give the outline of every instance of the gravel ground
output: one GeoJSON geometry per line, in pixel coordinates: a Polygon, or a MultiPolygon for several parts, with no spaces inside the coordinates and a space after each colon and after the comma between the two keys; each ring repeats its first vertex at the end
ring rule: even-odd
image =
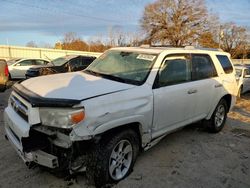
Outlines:
{"type": "MultiPolygon", "coordinates": [[[[208,133],[198,124],[191,125],[179,131],[169,135],[153,148],[146,152],[141,153],[135,165],[134,170],[129,177],[119,183],[114,187],[168,187],[173,188],[177,187],[181,188],[185,187],[194,188],[221,188],[250,188],[250,95],[249,93],[242,98],[237,103],[233,111],[229,113],[225,128],[219,134],[212,134],[208,133]]],[[[74,188],[83,187],[87,187],[86,180],[84,175],[79,175],[75,181],[65,181],[54,176],[47,171],[39,168],[29,169],[26,167],[10,145],[4,138],[3,110],[6,105],[10,90],[4,93],[0,93],[0,141],[1,145],[0,150],[0,188],[9,187],[13,188],[18,187],[61,187],[59,188],[70,187],[74,188]]]]}

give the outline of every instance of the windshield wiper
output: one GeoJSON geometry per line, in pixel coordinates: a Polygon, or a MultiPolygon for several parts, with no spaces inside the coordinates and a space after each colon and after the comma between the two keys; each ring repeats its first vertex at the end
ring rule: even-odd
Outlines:
{"type": "Polygon", "coordinates": [[[108,79],[124,83],[136,85],[140,85],[141,83],[139,81],[127,79],[123,78],[108,74],[101,73],[97,72],[87,69],[85,70],[84,71],[84,72],[97,76],[108,79]]]}
{"type": "Polygon", "coordinates": [[[94,71],[87,69],[85,69],[84,72],[97,76],[101,76],[99,75],[101,74],[94,71]]]}
{"type": "Polygon", "coordinates": [[[102,78],[106,78],[112,80],[113,80],[124,83],[127,83],[127,80],[119,77],[117,77],[113,75],[105,74],[101,73],[100,76],[104,77],[102,78]]]}

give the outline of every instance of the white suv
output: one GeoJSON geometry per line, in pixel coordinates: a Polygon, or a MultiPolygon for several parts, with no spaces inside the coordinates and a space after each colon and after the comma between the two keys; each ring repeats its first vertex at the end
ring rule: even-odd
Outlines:
{"type": "Polygon", "coordinates": [[[6,137],[13,145],[22,159],[29,165],[34,163],[48,167],[55,170],[65,170],[73,173],[86,170],[86,176],[98,186],[108,183],[114,183],[124,178],[131,172],[140,149],[148,150],[170,132],[195,122],[203,120],[208,123],[208,129],[212,132],[219,132],[224,126],[228,112],[235,103],[237,88],[234,69],[230,60],[229,54],[219,50],[209,49],[197,49],[193,47],[175,48],[138,47],[136,48],[115,48],[107,51],[92,63],[86,70],[79,72],[54,75],[35,78],[16,84],[9,100],[9,104],[5,111],[5,125],[6,137]]]}

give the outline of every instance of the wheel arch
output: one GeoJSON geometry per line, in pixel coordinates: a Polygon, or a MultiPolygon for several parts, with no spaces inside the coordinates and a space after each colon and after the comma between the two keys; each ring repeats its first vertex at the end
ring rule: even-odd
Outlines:
{"type": "Polygon", "coordinates": [[[130,129],[134,131],[138,136],[139,142],[139,146],[142,147],[142,142],[143,142],[142,138],[143,136],[143,132],[141,123],[137,122],[133,122],[131,123],[130,123],[118,126],[104,132],[100,134],[101,138],[105,137],[109,137],[114,135],[115,134],[119,133],[125,130],[130,129]]]}
{"type": "Polygon", "coordinates": [[[209,114],[208,115],[205,119],[208,119],[206,120],[210,119],[215,109],[219,102],[223,99],[226,101],[228,109],[227,108],[227,112],[229,112],[232,102],[232,98],[233,98],[231,94],[226,94],[220,98],[217,102],[215,106],[211,109],[209,114]]]}
{"type": "Polygon", "coordinates": [[[229,112],[232,102],[232,96],[229,94],[225,95],[219,100],[224,99],[225,99],[225,100],[227,104],[227,108],[228,106],[227,112],[229,112]]]}

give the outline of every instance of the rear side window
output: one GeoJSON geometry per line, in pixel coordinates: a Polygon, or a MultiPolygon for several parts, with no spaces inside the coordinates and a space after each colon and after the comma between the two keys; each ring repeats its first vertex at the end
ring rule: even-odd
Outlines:
{"type": "Polygon", "coordinates": [[[205,54],[192,54],[192,80],[198,80],[210,78],[218,76],[216,71],[213,63],[209,55],[205,54]]]}
{"type": "Polygon", "coordinates": [[[246,69],[244,72],[244,76],[249,75],[250,75],[250,73],[249,69],[246,69]]]}
{"type": "Polygon", "coordinates": [[[16,65],[20,64],[18,65],[22,66],[29,66],[33,65],[33,64],[32,60],[25,60],[21,62],[16,65]]]}
{"type": "Polygon", "coordinates": [[[36,60],[36,65],[43,65],[47,64],[47,62],[42,60],[36,60]]]}
{"type": "Polygon", "coordinates": [[[233,68],[231,63],[228,57],[224,55],[217,55],[217,57],[222,67],[223,68],[225,73],[228,74],[233,72],[233,68]]]}

